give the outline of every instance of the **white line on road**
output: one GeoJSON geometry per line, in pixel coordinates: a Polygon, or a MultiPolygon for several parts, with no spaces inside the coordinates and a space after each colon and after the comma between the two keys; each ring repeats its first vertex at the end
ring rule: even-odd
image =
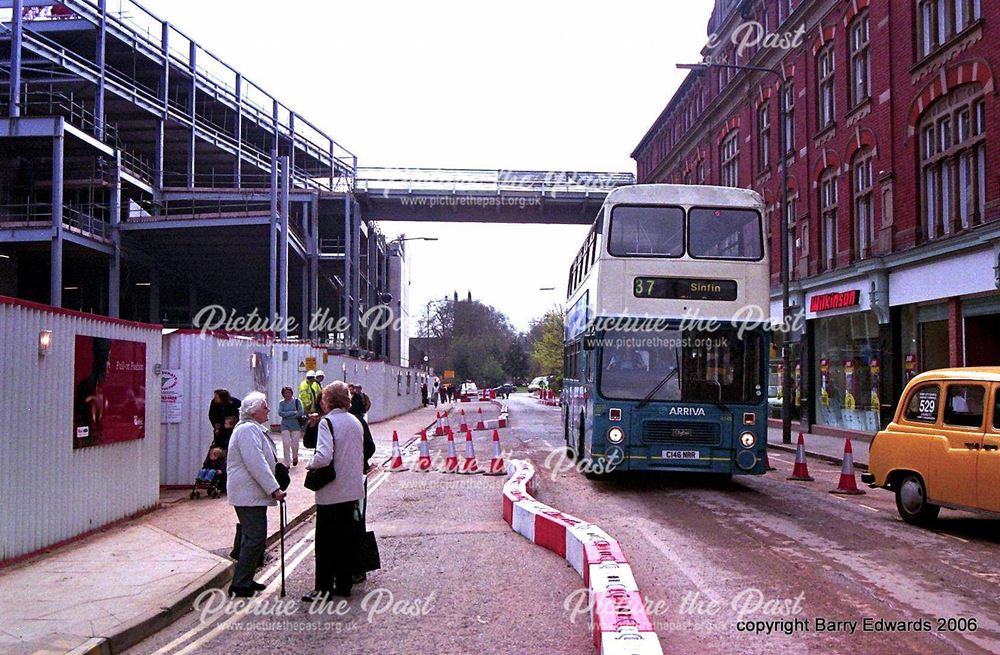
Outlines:
{"type": "Polygon", "coordinates": [[[860,506],[872,512],[879,513],[880,511],[879,509],[871,507],[867,505],[862,503],[858,503],[860,506]]]}
{"type": "Polygon", "coordinates": [[[938,534],[958,541],[964,543],[968,544],[970,542],[966,539],[944,532],[934,531],[938,534]]]}
{"type": "Polygon", "coordinates": [[[640,533],[650,543],[665,557],[707,597],[721,605],[725,605],[726,601],[708,585],[707,581],[693,568],[691,558],[680,555],[655,533],[656,529],[662,530],[667,529],[663,526],[655,524],[647,519],[635,516],[632,520],[640,533]]]}

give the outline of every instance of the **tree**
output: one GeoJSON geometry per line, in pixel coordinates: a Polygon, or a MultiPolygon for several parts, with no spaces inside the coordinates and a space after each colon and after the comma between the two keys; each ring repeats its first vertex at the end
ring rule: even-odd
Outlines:
{"type": "Polygon", "coordinates": [[[532,358],[540,375],[553,376],[558,380],[561,376],[564,354],[563,344],[564,328],[562,310],[554,309],[547,312],[540,320],[533,324],[530,333],[538,335],[532,346],[532,358]]]}
{"type": "Polygon", "coordinates": [[[495,386],[505,381],[505,366],[508,354],[517,336],[506,315],[493,307],[471,299],[459,302],[457,295],[428,303],[419,328],[423,343],[421,347],[432,353],[431,362],[438,370],[454,370],[457,378],[461,380],[469,379],[485,386],[495,386]]]}
{"type": "Polygon", "coordinates": [[[509,379],[513,381],[525,380],[529,375],[531,368],[531,361],[527,350],[528,338],[526,334],[519,334],[513,340],[505,353],[503,365],[509,379]]]}

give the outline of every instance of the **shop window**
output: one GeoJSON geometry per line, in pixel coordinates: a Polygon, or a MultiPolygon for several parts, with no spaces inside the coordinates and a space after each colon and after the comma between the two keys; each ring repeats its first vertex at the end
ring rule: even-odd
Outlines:
{"type": "Polygon", "coordinates": [[[882,355],[879,344],[879,327],[875,316],[869,312],[858,312],[852,314],[819,319],[812,322],[815,339],[814,389],[816,389],[816,423],[830,427],[870,432],[880,430],[880,415],[882,391],[881,359],[882,355]]]}
{"type": "Polygon", "coordinates": [[[949,235],[956,231],[970,228],[982,221],[985,205],[986,159],[984,114],[985,108],[981,86],[967,85],[954,90],[931,107],[924,115],[919,133],[921,137],[920,151],[921,159],[922,205],[921,237],[926,241],[949,235]]]}
{"type": "Polygon", "coordinates": [[[952,426],[981,428],[983,423],[984,411],[985,388],[978,385],[951,385],[948,387],[944,415],[944,423],[952,426]]]}
{"type": "Polygon", "coordinates": [[[940,394],[939,384],[930,384],[918,387],[912,391],[908,401],[904,417],[907,421],[936,424],[938,415],[938,401],[940,394]]]}

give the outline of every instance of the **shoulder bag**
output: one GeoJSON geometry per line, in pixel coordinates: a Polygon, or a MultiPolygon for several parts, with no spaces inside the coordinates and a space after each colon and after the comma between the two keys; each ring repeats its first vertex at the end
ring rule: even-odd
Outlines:
{"type": "MultiPolygon", "coordinates": [[[[305,476],[304,485],[306,488],[315,492],[321,489],[336,479],[336,473],[333,460],[329,465],[321,468],[309,470],[305,476]]],[[[333,437],[333,430],[332,423],[328,417],[325,417],[321,420],[326,421],[331,433],[331,437],[333,437]]]]}

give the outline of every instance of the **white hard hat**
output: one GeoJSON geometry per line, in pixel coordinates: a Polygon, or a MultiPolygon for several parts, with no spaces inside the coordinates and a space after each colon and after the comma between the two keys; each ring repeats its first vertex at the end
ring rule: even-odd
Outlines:
{"type": "Polygon", "coordinates": [[[308,372],[307,370],[306,376],[307,378],[311,377],[315,377],[316,373],[314,372],[316,371],[310,370],[308,372]]]}
{"type": "Polygon", "coordinates": [[[321,370],[317,370],[315,374],[316,377],[325,377],[325,373],[321,370]]]}

